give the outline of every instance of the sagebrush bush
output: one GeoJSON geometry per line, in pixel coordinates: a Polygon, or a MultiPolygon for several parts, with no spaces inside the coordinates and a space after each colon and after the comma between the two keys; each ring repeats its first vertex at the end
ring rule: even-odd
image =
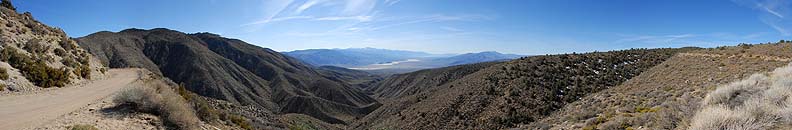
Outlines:
{"type": "Polygon", "coordinates": [[[792,124],[792,92],[792,64],[779,68],[768,74],[755,74],[746,79],[722,86],[707,95],[702,103],[702,108],[691,120],[691,129],[702,130],[732,130],[755,129],[778,129],[780,126],[792,124]]]}
{"type": "Polygon", "coordinates": [[[125,90],[120,93],[115,97],[114,102],[121,104],[132,106],[134,110],[147,113],[158,115],[165,121],[165,124],[174,126],[180,129],[197,129],[199,124],[199,120],[195,113],[186,101],[171,88],[163,83],[157,83],[147,82],[140,86],[135,86],[125,90]]]}
{"type": "Polygon", "coordinates": [[[7,70],[4,68],[0,68],[0,80],[8,80],[10,77],[8,74],[7,70]]]}
{"type": "Polygon", "coordinates": [[[228,113],[227,118],[235,124],[236,124],[242,128],[246,130],[253,130],[253,129],[252,125],[248,122],[246,118],[242,116],[233,114],[229,114],[228,113]]]}
{"type": "Polygon", "coordinates": [[[72,130],[99,130],[99,129],[91,125],[71,125],[73,126],[68,126],[67,129],[72,130]]]}
{"type": "Polygon", "coordinates": [[[89,66],[87,65],[81,65],[83,66],[76,67],[73,72],[74,72],[74,74],[85,79],[91,79],[91,70],[89,66]]]}
{"type": "Polygon", "coordinates": [[[33,58],[18,52],[15,48],[9,47],[5,47],[0,53],[0,60],[9,63],[13,67],[19,69],[23,76],[37,86],[46,88],[53,87],[62,87],[69,83],[70,83],[68,70],[64,68],[58,69],[47,66],[47,64],[40,60],[33,60],[33,58]]]}

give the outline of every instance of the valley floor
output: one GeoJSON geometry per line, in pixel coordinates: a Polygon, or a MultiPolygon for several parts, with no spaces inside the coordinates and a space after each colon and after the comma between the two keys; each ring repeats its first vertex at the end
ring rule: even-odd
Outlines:
{"type": "Polygon", "coordinates": [[[89,105],[91,103],[105,99],[124,88],[141,76],[140,71],[132,69],[113,69],[108,72],[109,77],[101,80],[96,80],[84,85],[60,88],[58,91],[47,91],[43,92],[18,95],[7,95],[0,98],[0,114],[0,128],[5,129],[31,129],[32,127],[44,125],[63,115],[67,114],[89,105]]]}

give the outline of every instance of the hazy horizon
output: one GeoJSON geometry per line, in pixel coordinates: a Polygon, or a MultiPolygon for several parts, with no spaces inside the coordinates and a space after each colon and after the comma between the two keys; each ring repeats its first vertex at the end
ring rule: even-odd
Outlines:
{"type": "Polygon", "coordinates": [[[692,46],[701,47],[710,47],[748,43],[774,42],[790,36],[790,2],[773,0],[691,1],[674,0],[668,1],[614,1],[610,2],[588,1],[501,1],[450,0],[430,1],[402,0],[340,0],[336,1],[322,0],[221,1],[213,0],[183,1],[157,1],[153,0],[133,1],[72,1],[18,0],[13,2],[19,10],[31,12],[36,18],[44,23],[60,27],[72,37],[80,37],[99,31],[119,31],[129,28],[167,28],[188,33],[208,32],[242,40],[260,46],[282,52],[307,49],[362,48],[368,47],[395,50],[419,51],[437,54],[456,54],[489,51],[512,54],[534,55],[617,50],[632,48],[659,48],[692,46]]]}

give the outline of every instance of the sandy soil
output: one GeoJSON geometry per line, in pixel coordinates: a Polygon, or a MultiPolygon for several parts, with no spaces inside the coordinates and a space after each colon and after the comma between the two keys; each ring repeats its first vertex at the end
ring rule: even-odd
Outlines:
{"type": "Polygon", "coordinates": [[[113,69],[108,72],[109,77],[105,79],[95,81],[82,85],[63,88],[57,91],[50,91],[39,93],[20,95],[12,95],[0,97],[0,124],[0,128],[5,129],[28,129],[43,125],[61,116],[77,110],[90,104],[102,100],[120,90],[140,77],[140,71],[133,69],[113,69]]]}

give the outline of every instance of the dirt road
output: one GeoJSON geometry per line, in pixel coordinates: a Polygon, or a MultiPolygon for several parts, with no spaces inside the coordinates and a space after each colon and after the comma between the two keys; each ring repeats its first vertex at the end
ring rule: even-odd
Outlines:
{"type": "Polygon", "coordinates": [[[41,125],[68,113],[74,111],[91,103],[107,97],[127,86],[132,82],[139,78],[140,75],[138,70],[130,69],[114,69],[109,71],[109,77],[103,80],[94,81],[85,85],[68,87],[56,90],[24,95],[13,95],[0,97],[0,129],[7,129],[12,130],[28,128],[41,125]]]}

